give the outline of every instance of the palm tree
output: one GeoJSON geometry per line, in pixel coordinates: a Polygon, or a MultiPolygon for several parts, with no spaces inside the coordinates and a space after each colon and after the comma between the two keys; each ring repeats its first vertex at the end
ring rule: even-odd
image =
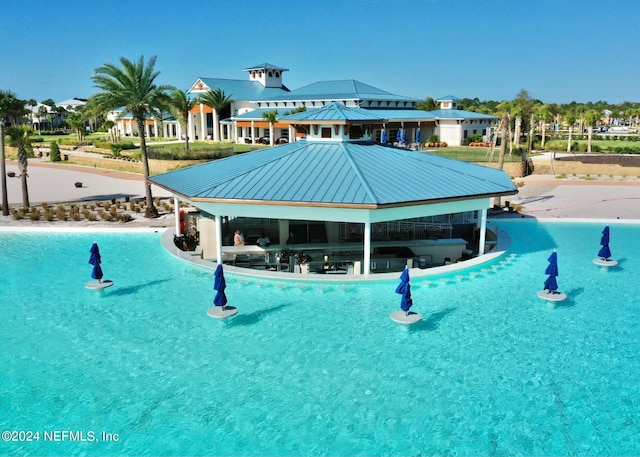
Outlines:
{"type": "Polygon", "coordinates": [[[26,103],[26,105],[30,107],[30,111],[29,116],[30,114],[30,120],[33,128],[34,120],[34,109],[38,104],[38,102],[34,99],[29,99],[26,103]]]}
{"type": "Polygon", "coordinates": [[[24,101],[18,99],[12,92],[4,90],[0,90],[0,167],[2,194],[2,212],[5,216],[9,215],[8,196],[6,177],[5,148],[4,140],[5,138],[5,123],[11,118],[14,124],[16,119],[26,113],[24,101]]]}
{"type": "Polygon", "coordinates": [[[511,113],[515,118],[514,134],[513,143],[517,149],[520,145],[520,139],[522,135],[522,121],[530,112],[534,101],[526,89],[521,89],[516,96],[516,97],[512,102],[511,113]]]}
{"type": "Polygon", "coordinates": [[[165,85],[156,85],[155,81],[161,72],[155,70],[156,56],[151,57],[145,65],[144,55],[136,61],[130,61],[124,57],[120,58],[121,68],[109,62],[97,69],[92,77],[95,86],[104,91],[92,96],[87,103],[93,111],[104,113],[123,107],[127,111],[131,113],[136,122],[139,135],[142,161],[144,170],[146,193],[146,203],[145,218],[158,217],[158,210],[154,206],[149,179],[149,165],[147,153],[145,133],[145,119],[155,110],[169,108],[170,102],[167,91],[175,89],[171,86],[165,85]]]}
{"type": "Polygon", "coordinates": [[[17,148],[18,152],[17,158],[18,162],[18,167],[20,172],[20,176],[22,186],[23,208],[29,208],[30,206],[27,181],[28,175],[27,171],[28,163],[28,156],[32,151],[31,141],[29,137],[31,129],[27,127],[9,127],[7,131],[10,146],[17,148]]]}
{"type": "Polygon", "coordinates": [[[171,110],[181,126],[184,133],[185,143],[185,148],[186,152],[189,152],[189,137],[187,133],[188,125],[188,121],[191,109],[198,103],[198,99],[189,99],[187,92],[177,89],[171,93],[171,110]]]}
{"type": "Polygon", "coordinates": [[[431,97],[426,97],[425,100],[416,103],[415,105],[416,109],[422,110],[425,111],[430,111],[437,110],[439,107],[438,101],[431,97]]]}
{"type": "Polygon", "coordinates": [[[537,107],[536,114],[538,120],[540,124],[541,136],[541,149],[545,149],[546,129],[546,123],[550,116],[550,111],[548,105],[542,104],[537,107]]]}
{"type": "Polygon", "coordinates": [[[48,110],[46,106],[42,105],[38,108],[37,112],[38,120],[38,127],[40,134],[42,131],[42,119],[44,118],[46,119],[48,114],[48,110]]]}
{"type": "Polygon", "coordinates": [[[262,118],[269,123],[270,141],[270,146],[273,147],[274,145],[274,125],[277,120],[278,113],[276,109],[262,113],[262,118]]]}
{"type": "Polygon", "coordinates": [[[82,142],[83,140],[84,131],[86,127],[86,119],[84,115],[83,115],[81,111],[77,111],[73,112],[69,112],[67,116],[66,121],[68,125],[76,130],[76,133],[78,142],[82,142]]]}
{"type": "MultiPolygon", "coordinates": [[[[217,142],[220,140],[219,133],[219,113],[231,103],[233,102],[231,95],[226,96],[223,90],[219,88],[211,89],[200,96],[198,101],[212,108],[214,116],[213,123],[213,140],[217,142]]],[[[203,133],[203,137],[205,137],[204,132],[203,133]]]]}
{"type": "Polygon", "coordinates": [[[489,152],[489,161],[492,162],[499,132],[501,135],[500,150],[498,164],[499,168],[502,169],[504,162],[504,156],[506,152],[506,146],[510,141],[510,124],[511,119],[509,109],[510,111],[510,102],[504,101],[497,105],[495,113],[500,119],[498,126],[497,126],[493,135],[492,142],[489,152]]]}
{"type": "Polygon", "coordinates": [[[573,127],[576,122],[578,118],[576,112],[572,110],[568,110],[564,115],[564,120],[568,125],[568,132],[567,153],[571,152],[571,143],[572,139],[573,127]]]}
{"type": "Polygon", "coordinates": [[[594,110],[590,110],[584,113],[584,122],[588,129],[588,134],[587,153],[592,153],[592,141],[593,127],[601,117],[599,112],[594,110]]]}
{"type": "Polygon", "coordinates": [[[119,140],[116,134],[115,128],[114,128],[116,124],[113,120],[108,119],[103,122],[102,127],[106,129],[110,132],[111,140],[112,143],[116,143],[119,140]]]}

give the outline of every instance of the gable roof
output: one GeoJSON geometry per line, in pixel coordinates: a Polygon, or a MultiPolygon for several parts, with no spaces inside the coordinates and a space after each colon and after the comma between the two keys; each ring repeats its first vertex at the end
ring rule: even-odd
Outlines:
{"type": "Polygon", "coordinates": [[[385,100],[415,102],[420,101],[417,99],[396,95],[353,79],[347,80],[338,80],[322,81],[316,82],[292,91],[284,95],[270,99],[269,101],[299,100],[385,100]]]}
{"type": "Polygon", "coordinates": [[[265,87],[258,81],[241,80],[235,79],[209,78],[198,78],[189,90],[189,94],[190,98],[195,98],[200,92],[195,92],[196,84],[200,81],[210,89],[214,89],[219,88],[224,91],[225,95],[230,96],[233,100],[240,101],[250,101],[266,99],[271,99],[282,95],[290,91],[284,84],[279,88],[273,88],[265,87]]]}
{"type": "Polygon", "coordinates": [[[337,121],[365,121],[382,123],[385,118],[369,110],[354,108],[349,108],[340,103],[332,102],[320,108],[313,108],[305,111],[292,114],[280,118],[281,121],[285,122],[289,121],[302,122],[337,121]]]}
{"type": "Polygon", "coordinates": [[[176,194],[192,200],[246,203],[251,202],[303,203],[310,206],[321,205],[343,207],[364,205],[373,208],[380,208],[390,205],[398,206],[437,202],[467,198],[515,194],[517,190],[504,171],[446,158],[426,153],[390,147],[368,142],[337,143],[297,141],[292,143],[230,157],[150,177],[152,182],[176,194]],[[420,182],[424,184],[407,186],[406,182],[420,182]]]}
{"type": "Polygon", "coordinates": [[[249,71],[254,70],[269,69],[276,70],[287,71],[290,69],[283,68],[266,62],[261,64],[245,68],[241,71],[249,71]]]}

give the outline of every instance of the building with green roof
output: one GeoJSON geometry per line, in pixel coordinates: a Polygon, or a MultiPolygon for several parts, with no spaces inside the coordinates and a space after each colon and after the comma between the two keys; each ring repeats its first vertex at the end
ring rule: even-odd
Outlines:
{"type": "MultiPolygon", "coordinates": [[[[377,259],[386,255],[385,269],[394,268],[387,258],[391,252],[395,257],[393,264],[398,267],[424,260],[430,264],[440,264],[474,254],[482,255],[486,248],[486,215],[492,198],[516,194],[517,190],[504,171],[441,157],[424,152],[381,144],[375,141],[375,132],[385,129],[388,119],[376,111],[348,107],[334,101],[322,107],[281,117],[299,141],[218,160],[150,177],[151,182],[171,192],[177,200],[195,206],[201,213],[198,227],[203,259],[234,264],[241,257],[251,266],[251,258],[259,260],[252,267],[264,269],[269,266],[264,255],[283,251],[307,253],[324,267],[333,263],[323,261],[332,257],[352,266],[352,271],[367,276],[380,269],[377,259]],[[247,239],[264,231],[274,243],[271,247],[228,245],[236,228],[244,231],[247,239]]],[[[322,268],[308,266],[308,272],[323,272],[322,268]]],[[[292,260],[287,270],[296,271],[292,260]]],[[[301,265],[297,265],[297,272],[303,272],[301,265]]]]}

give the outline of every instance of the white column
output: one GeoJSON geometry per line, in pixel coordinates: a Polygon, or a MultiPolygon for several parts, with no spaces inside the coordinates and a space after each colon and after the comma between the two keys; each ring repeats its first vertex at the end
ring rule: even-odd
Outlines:
{"type": "Polygon", "coordinates": [[[279,219],[278,221],[279,237],[279,244],[284,245],[285,245],[287,240],[289,236],[289,220],[287,219],[279,219]]]}
{"type": "Polygon", "coordinates": [[[485,247],[486,233],[487,213],[487,209],[485,208],[480,211],[480,223],[479,246],[478,251],[479,255],[484,254],[485,247]]]}
{"type": "Polygon", "coordinates": [[[222,264],[223,255],[222,252],[222,216],[216,214],[214,217],[216,229],[216,259],[218,264],[222,264]]]}
{"type": "Polygon", "coordinates": [[[193,115],[190,113],[189,112],[187,129],[186,136],[190,137],[189,138],[189,141],[193,141],[194,137],[192,133],[193,133],[193,127],[194,129],[193,122],[193,115]]]}
{"type": "Polygon", "coordinates": [[[158,123],[155,119],[154,122],[154,135],[157,139],[158,135],[159,137],[158,132],[158,123]]]}
{"type": "Polygon", "coordinates": [[[180,210],[179,205],[179,201],[177,197],[174,197],[174,203],[175,223],[175,233],[176,235],[180,234],[180,223],[179,212],[180,210]]]}
{"type": "Polygon", "coordinates": [[[256,135],[254,122],[252,119],[251,124],[251,130],[252,144],[256,144],[256,135]]]}
{"type": "Polygon", "coordinates": [[[371,249],[371,223],[367,221],[364,225],[364,271],[365,276],[370,274],[370,269],[371,257],[370,253],[371,249]]]}
{"type": "Polygon", "coordinates": [[[177,122],[177,135],[178,139],[182,139],[182,126],[180,122],[177,122]]]}
{"type": "Polygon", "coordinates": [[[206,117],[206,113],[204,113],[204,105],[200,103],[200,112],[201,120],[200,118],[201,130],[201,134],[200,138],[201,140],[205,140],[207,136],[207,128],[206,117]]]}

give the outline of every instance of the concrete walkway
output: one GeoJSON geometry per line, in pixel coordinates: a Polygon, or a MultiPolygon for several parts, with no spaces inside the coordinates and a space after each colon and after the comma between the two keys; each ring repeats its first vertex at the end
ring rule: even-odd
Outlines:
{"type": "MultiPolygon", "coordinates": [[[[66,165],[62,163],[53,163],[38,159],[30,159],[28,169],[28,188],[30,204],[34,206],[45,202],[50,204],[65,202],[120,199],[127,197],[134,198],[141,198],[145,196],[144,179],[142,175],[77,165],[66,165]],[[75,187],[75,182],[81,182],[83,187],[75,187]]],[[[8,200],[11,208],[22,204],[22,193],[21,180],[17,178],[7,178],[8,200]]],[[[169,192],[152,185],[152,192],[155,197],[170,197],[169,192]]],[[[17,161],[7,161],[6,166],[7,172],[14,172],[17,177],[19,173],[17,161]]]]}

